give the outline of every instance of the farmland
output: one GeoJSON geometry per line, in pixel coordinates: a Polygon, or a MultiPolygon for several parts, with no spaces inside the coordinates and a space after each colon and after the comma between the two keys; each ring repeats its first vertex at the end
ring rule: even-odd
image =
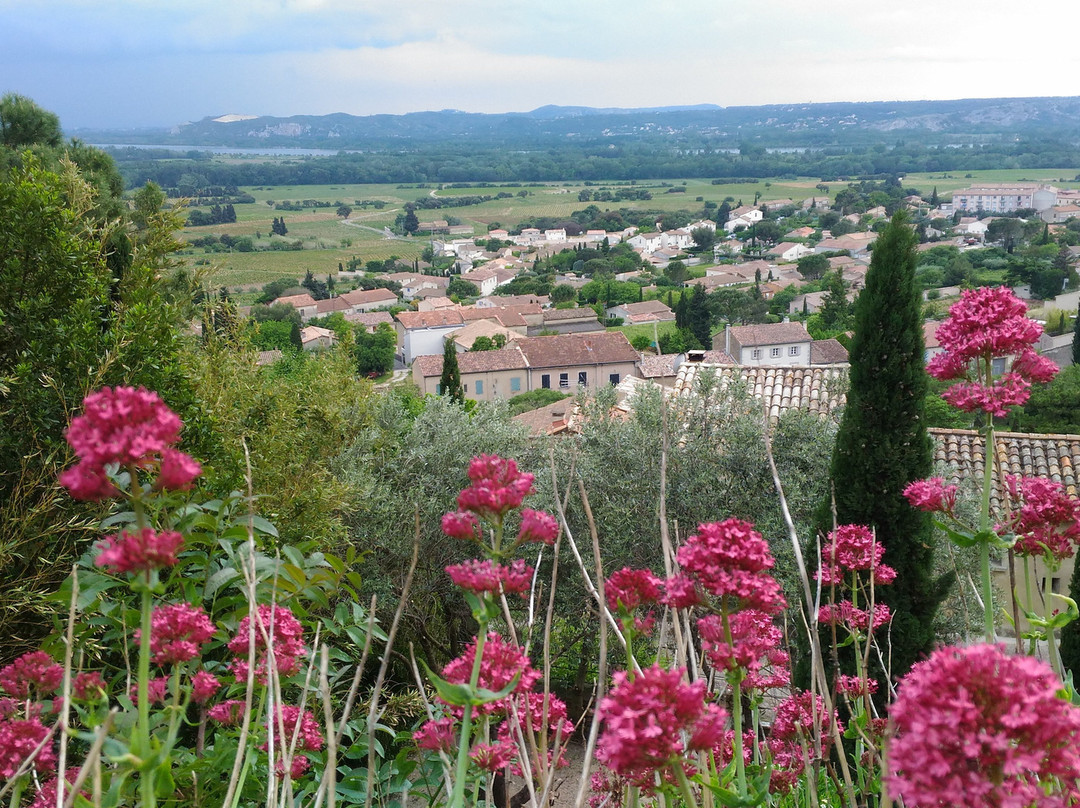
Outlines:
{"type": "MultiPolygon", "coordinates": [[[[453,217],[472,227],[475,236],[483,236],[490,227],[512,228],[523,221],[539,217],[566,218],[590,204],[612,209],[703,212],[704,202],[722,203],[725,199],[752,204],[757,196],[762,200],[791,198],[796,201],[823,193],[816,178],[778,179],[715,185],[708,178],[665,181],[521,184],[452,188],[428,185],[316,185],[243,187],[241,191],[254,197],[254,203],[235,204],[236,223],[185,228],[181,236],[188,241],[207,235],[252,238],[256,252],[210,252],[196,246],[184,251],[184,260],[210,269],[210,283],[234,289],[262,284],[280,276],[327,275],[356,258],[364,262],[395,257],[409,263],[418,260],[429,239],[422,233],[410,238],[388,237],[383,228],[392,225],[405,204],[426,197],[484,196],[499,197],[472,205],[416,210],[421,221],[453,217]],[[594,203],[579,201],[580,191],[617,190],[628,187],[649,190],[652,199],[594,203]],[[285,236],[271,235],[271,222],[276,217],[284,218],[288,231],[285,236]],[[283,203],[301,204],[306,200],[310,205],[298,211],[275,209],[283,203]],[[347,221],[336,214],[340,203],[353,208],[347,221]],[[303,249],[280,249],[298,244],[303,249]]],[[[1052,181],[1060,187],[1080,187],[1080,183],[1068,181],[1076,172],[1069,169],[1019,169],[955,174],[913,174],[903,178],[904,185],[929,195],[935,187],[941,196],[975,182],[1031,180],[1052,181]]],[[[847,185],[841,182],[827,183],[831,197],[847,185]]]]}

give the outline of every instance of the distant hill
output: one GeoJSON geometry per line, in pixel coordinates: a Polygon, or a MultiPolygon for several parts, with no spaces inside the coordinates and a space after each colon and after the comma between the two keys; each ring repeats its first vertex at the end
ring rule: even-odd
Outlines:
{"type": "Polygon", "coordinates": [[[658,140],[686,146],[758,144],[775,147],[810,147],[898,141],[909,138],[925,145],[982,144],[1017,137],[1051,137],[1075,140],[1080,122],[1080,97],[932,101],[796,104],[730,107],[705,105],[634,109],[546,106],[524,113],[483,114],[449,110],[390,115],[355,116],[343,113],[315,116],[274,117],[224,113],[169,128],[130,130],[81,130],[71,133],[91,143],[175,146],[286,146],[340,150],[376,150],[408,148],[408,144],[469,141],[478,146],[551,147],[562,143],[621,139],[658,140]]]}

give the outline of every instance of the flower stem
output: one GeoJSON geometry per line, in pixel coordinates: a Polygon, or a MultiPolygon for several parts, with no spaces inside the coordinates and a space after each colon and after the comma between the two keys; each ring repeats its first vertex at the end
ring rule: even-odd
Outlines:
{"type": "Polygon", "coordinates": [[[697,803],[695,799],[685,772],[681,764],[676,764],[675,769],[679,787],[687,808],[697,808],[697,803]]]}
{"type": "Polygon", "coordinates": [[[151,650],[152,591],[148,585],[141,590],[141,628],[138,665],[138,735],[140,746],[140,779],[143,808],[154,808],[156,801],[154,783],[154,774],[156,767],[151,760],[151,748],[149,718],[149,689],[151,650]]]}
{"type": "Polygon", "coordinates": [[[993,591],[990,563],[990,544],[987,538],[990,528],[990,503],[996,452],[996,443],[992,418],[986,429],[984,455],[984,477],[980,508],[979,531],[985,538],[980,544],[980,560],[984,607],[984,627],[987,642],[992,644],[997,640],[994,626],[993,591]]]}
{"type": "MultiPolygon", "coordinates": [[[[472,705],[465,705],[463,709],[462,725],[455,770],[455,780],[450,804],[451,808],[464,808],[464,800],[469,758],[470,740],[472,724],[472,705]]],[[[474,689],[478,686],[483,650],[486,640],[487,618],[481,615],[479,621],[475,657],[470,679],[470,687],[474,689]]]]}
{"type": "Polygon", "coordinates": [[[1045,570],[1044,588],[1044,615],[1047,621],[1046,636],[1051,667],[1060,679],[1064,679],[1061,661],[1057,650],[1055,632],[1051,622],[1053,611],[1051,603],[1052,593],[1052,574],[1053,570],[1048,563],[1045,570]]]}

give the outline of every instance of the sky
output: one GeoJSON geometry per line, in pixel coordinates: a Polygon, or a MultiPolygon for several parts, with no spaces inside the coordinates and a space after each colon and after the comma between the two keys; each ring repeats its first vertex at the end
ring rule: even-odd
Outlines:
{"type": "Polygon", "coordinates": [[[529,0],[0,0],[0,93],[18,92],[59,115],[64,129],[164,126],[226,114],[275,115],[346,113],[361,115],[447,109],[489,113],[527,111],[549,104],[631,108],[689,104],[746,105],[789,103],[1080,95],[1080,47],[1054,33],[1056,25],[1072,31],[1080,17],[1076,0],[978,0],[741,0],[529,0]]]}

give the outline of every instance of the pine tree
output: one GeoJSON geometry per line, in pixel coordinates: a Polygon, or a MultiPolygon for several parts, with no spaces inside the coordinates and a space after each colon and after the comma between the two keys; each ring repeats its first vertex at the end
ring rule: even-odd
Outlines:
{"type": "MultiPolygon", "coordinates": [[[[920,291],[914,275],[917,261],[916,238],[903,213],[897,213],[876,242],[866,284],[855,307],[855,331],[850,354],[850,386],[833,453],[830,477],[834,493],[837,524],[860,524],[872,527],[885,550],[884,561],[898,571],[894,584],[877,590],[878,596],[892,608],[891,649],[891,677],[903,676],[912,664],[932,650],[934,639],[933,618],[951,583],[951,578],[935,579],[933,572],[933,543],[930,516],[911,507],[901,494],[909,482],[930,476],[933,450],[925,426],[924,402],[927,390],[920,291]]],[[[818,529],[826,533],[833,526],[832,500],[822,503],[817,516],[818,529]]]]}
{"type": "Polygon", "coordinates": [[[456,403],[464,403],[464,398],[458,361],[456,345],[453,339],[446,339],[444,344],[443,365],[440,381],[439,391],[441,395],[447,396],[456,403]]]}
{"type": "Polygon", "coordinates": [[[704,350],[712,349],[712,320],[708,305],[707,296],[703,286],[695,285],[694,291],[691,296],[688,308],[686,324],[704,350]]]}

